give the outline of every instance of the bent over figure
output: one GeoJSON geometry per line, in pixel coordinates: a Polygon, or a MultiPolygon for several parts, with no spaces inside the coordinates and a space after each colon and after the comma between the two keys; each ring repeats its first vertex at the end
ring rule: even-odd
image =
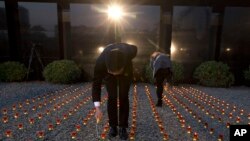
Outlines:
{"type": "Polygon", "coordinates": [[[136,46],[124,43],[116,43],[107,46],[97,59],[94,70],[94,78],[92,88],[92,96],[94,104],[96,109],[96,113],[95,115],[97,119],[101,119],[102,115],[102,111],[100,110],[101,92],[101,87],[102,81],[104,81],[108,94],[108,102],[107,106],[108,114],[110,128],[109,135],[109,139],[118,135],[117,126],[119,126],[119,135],[120,139],[125,140],[128,138],[128,134],[126,130],[128,126],[129,108],[129,102],[128,95],[133,76],[133,72],[132,59],[136,56],[137,52],[137,48],[136,46]],[[119,113],[117,113],[117,98],[119,95],[119,113]]]}
{"type": "Polygon", "coordinates": [[[155,52],[151,54],[150,64],[153,71],[153,78],[155,78],[155,82],[157,87],[156,93],[157,93],[158,100],[156,106],[161,107],[162,107],[162,102],[163,84],[165,78],[170,85],[172,84],[172,65],[170,59],[170,57],[163,53],[159,52],[155,52]]]}

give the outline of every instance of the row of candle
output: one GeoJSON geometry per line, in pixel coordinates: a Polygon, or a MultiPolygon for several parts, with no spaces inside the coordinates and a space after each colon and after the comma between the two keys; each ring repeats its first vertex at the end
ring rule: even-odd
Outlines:
{"type": "MultiPolygon", "coordinates": [[[[179,112],[177,110],[173,104],[166,96],[167,95],[163,96],[163,101],[173,112],[177,117],[180,123],[182,128],[186,127],[185,123],[186,125],[186,123],[184,118],[182,114],[179,112]]],[[[193,132],[191,126],[188,125],[186,129],[187,133],[189,134],[193,133],[193,141],[197,141],[198,139],[198,133],[194,131],[193,132]]]]}
{"type": "MultiPolygon", "coordinates": [[[[75,106],[79,108],[80,105],[81,106],[84,102],[84,104],[91,99],[91,96],[90,96],[86,98],[81,101],[78,105],[78,106],[75,106]]],[[[28,121],[30,125],[33,125],[35,122],[35,118],[28,118],[28,121]]],[[[48,130],[50,131],[54,129],[54,127],[52,123],[49,123],[48,126],[48,130]]],[[[23,129],[24,127],[25,126],[21,123],[18,123],[17,126],[19,130],[23,129]]],[[[60,118],[56,118],[56,125],[60,125],[61,124],[61,120],[60,118]]],[[[42,113],[38,113],[37,116],[37,117],[39,120],[43,118],[43,114],[42,113]]],[[[5,115],[4,117],[3,120],[6,124],[8,120],[8,119],[5,115]]],[[[47,109],[46,112],[47,115],[49,115],[52,110],[51,108],[51,110],[47,109]]],[[[12,134],[12,131],[7,129],[5,133],[8,134],[6,133],[11,133],[12,134]],[[8,132],[10,131],[11,131],[11,132],[8,132]]],[[[63,117],[63,119],[67,119],[67,114],[64,114],[63,117]]],[[[19,118],[17,117],[19,116],[17,112],[15,115],[15,118],[19,118]]],[[[74,113],[71,111],[69,111],[69,115],[71,115],[74,113]]],[[[36,134],[40,136],[37,137],[41,137],[41,134],[36,134]]],[[[43,131],[39,131],[36,133],[40,133],[43,131]]],[[[6,135],[6,137],[10,137],[10,135],[6,135]]],[[[60,104],[57,104],[57,106],[60,106],[60,104]]],[[[77,99],[77,96],[76,97],[77,99]]]]}
{"type": "MultiPolygon", "coordinates": [[[[175,96],[175,95],[172,91],[168,91],[169,95],[176,101],[178,105],[182,106],[193,118],[197,120],[198,123],[203,123],[204,127],[205,128],[209,130],[209,133],[212,134],[214,133],[214,128],[212,128],[208,129],[208,124],[207,122],[200,117],[198,117],[196,113],[183,102],[175,96]]],[[[219,141],[223,140],[223,135],[221,134],[220,133],[218,139],[219,141]]],[[[182,124],[184,124],[183,121],[182,119],[182,124]]],[[[182,125],[183,126],[185,127],[186,126],[182,125]]]]}
{"type": "Polygon", "coordinates": [[[160,130],[160,132],[163,136],[163,140],[168,140],[168,134],[165,130],[163,126],[163,122],[158,113],[156,110],[156,108],[151,95],[150,96],[150,92],[148,86],[145,86],[145,91],[150,103],[150,106],[152,110],[155,120],[157,123],[160,130]]]}
{"type": "MultiPolygon", "coordinates": [[[[43,115],[42,113],[46,113],[44,115],[46,114],[49,115],[52,110],[51,108],[51,110],[47,109],[45,112],[37,113],[37,117],[39,120],[43,118],[43,115]]],[[[62,104],[56,104],[53,109],[55,112],[57,110],[58,111],[61,107],[62,106],[64,105],[64,102],[60,103],[62,104]]],[[[8,117],[7,116],[3,116],[2,121],[3,123],[7,123],[8,121],[8,117]]],[[[20,116],[20,114],[18,113],[14,113],[14,117],[13,115],[14,119],[16,119],[17,120],[20,116]]],[[[83,101],[80,105],[83,103],[84,103],[90,99],[91,97],[90,95],[90,97],[84,100],[83,101]]],[[[27,113],[26,109],[25,111],[24,109],[24,115],[28,114],[27,113]]],[[[28,119],[32,119],[34,118],[29,118],[28,116],[28,119]]],[[[80,96],[78,95],[79,96],[74,96],[76,97],[80,96]]],[[[33,124],[32,121],[31,124],[33,124]]],[[[15,122],[17,122],[16,120],[15,122]]]]}
{"type": "Polygon", "coordinates": [[[209,97],[210,102],[212,98],[213,100],[213,101],[219,105],[219,107],[226,107],[226,109],[227,109],[231,108],[232,110],[232,111],[228,113],[234,112],[238,112],[242,117],[242,115],[246,115],[248,119],[249,117],[250,119],[250,115],[249,113],[247,114],[244,109],[240,109],[235,106],[235,105],[227,103],[223,100],[221,100],[212,96],[210,96],[204,92],[198,90],[191,87],[190,86],[189,91],[192,91],[204,97],[208,97],[207,98],[209,97]]]}
{"type": "Polygon", "coordinates": [[[132,111],[132,122],[129,135],[130,140],[135,140],[136,123],[137,109],[137,103],[138,105],[137,96],[137,85],[134,85],[133,100],[133,104],[132,108],[133,106],[132,111]]]}
{"type": "MultiPolygon", "coordinates": [[[[26,105],[24,104],[29,105],[30,105],[31,101],[33,103],[37,102],[36,103],[47,98],[47,97],[55,95],[55,93],[59,92],[57,91],[55,92],[53,92],[41,95],[42,96],[38,96],[34,98],[26,99],[24,103],[19,102],[17,105],[15,104],[11,107],[13,108],[3,108],[2,110],[2,114],[7,115],[8,111],[7,109],[12,109],[12,111],[16,111],[19,107],[21,109],[26,105]]],[[[70,87],[66,87],[68,88],[65,88],[59,91],[64,91],[68,89],[70,87]]]]}
{"type": "MultiPolygon", "coordinates": [[[[86,126],[89,120],[94,116],[95,112],[95,108],[93,108],[90,110],[89,111],[85,118],[83,118],[82,123],[85,127],[86,126]]],[[[71,134],[71,138],[74,139],[78,138],[77,137],[77,131],[78,133],[81,129],[81,124],[76,124],[75,126],[75,130],[70,133],[71,134]]],[[[101,103],[102,106],[106,101],[107,101],[108,97],[109,96],[105,95],[101,103]]]]}
{"type": "MultiPolygon", "coordinates": [[[[211,111],[207,109],[206,111],[205,108],[205,107],[200,104],[189,97],[185,94],[181,93],[176,88],[175,91],[177,94],[178,92],[180,96],[181,96],[189,102],[193,104],[193,102],[196,107],[198,104],[198,108],[203,112],[205,112],[205,114],[209,116],[213,119],[216,119],[220,122],[222,122],[222,118],[217,115],[210,112],[211,111]]],[[[239,120],[238,118],[237,122],[239,120]]]]}
{"type": "MultiPolygon", "coordinates": [[[[242,109],[241,108],[240,113],[240,115],[238,115],[235,114],[235,120],[236,118],[235,122],[237,123],[240,123],[241,121],[241,120],[240,116],[241,115],[242,117],[244,110],[242,109]]],[[[219,112],[217,113],[221,115],[225,115],[225,108],[224,110],[223,106],[219,106],[219,104],[216,111],[219,112]]],[[[203,98],[203,99],[196,97],[196,99],[200,101],[205,104],[207,103],[205,102],[209,100],[203,98]]],[[[228,116],[229,119],[233,119],[234,115],[233,117],[233,112],[230,112],[228,116]]],[[[210,105],[212,104],[207,104],[209,108],[210,106],[213,110],[214,108],[214,104],[210,105]]],[[[233,108],[233,111],[235,111],[236,107],[235,105],[233,108]]],[[[196,95],[192,93],[192,92],[188,92],[192,94],[190,95],[196,95]]],[[[198,107],[202,107],[200,105],[202,104],[198,104],[198,107]]],[[[250,113],[247,118],[250,119],[250,113]]],[[[183,94],[186,96],[187,98],[187,94],[183,94]]],[[[221,118],[218,118],[218,120],[221,120],[221,118]]],[[[196,104],[197,106],[197,103],[196,104]]]]}
{"type": "MultiPolygon", "coordinates": [[[[48,102],[45,98],[47,97],[45,96],[43,96],[44,98],[44,101],[41,103],[36,104],[31,107],[32,112],[33,111],[35,111],[39,108],[40,109],[44,106],[42,105],[46,106],[48,103],[48,102]]],[[[18,112],[20,113],[16,112],[15,114],[14,112],[14,118],[17,119],[21,114],[22,116],[22,113],[25,115],[29,114],[28,113],[28,110],[27,109],[23,109],[22,103],[20,103],[18,104],[20,108],[22,111],[23,112],[18,112]],[[16,113],[17,113],[18,113],[18,116],[16,116],[16,113]]],[[[7,108],[3,108],[2,110],[2,114],[5,115],[7,115],[8,111],[7,112],[7,108]]],[[[56,98],[56,96],[51,96],[53,97],[49,100],[50,102],[49,103],[52,103],[52,101],[56,101],[56,100],[58,101],[56,98]]],[[[16,111],[16,107],[15,103],[12,107],[12,110],[15,111],[16,111]]],[[[27,99],[26,102],[26,104],[29,104],[29,99],[27,99]]],[[[63,97],[69,95],[67,94],[66,94],[61,97],[63,97]]],[[[59,98],[61,98],[60,94],[59,96],[57,96],[59,98]]],[[[75,90],[76,91],[78,88],[75,89],[75,90]]],[[[35,100],[34,97],[33,100],[35,100]]]]}

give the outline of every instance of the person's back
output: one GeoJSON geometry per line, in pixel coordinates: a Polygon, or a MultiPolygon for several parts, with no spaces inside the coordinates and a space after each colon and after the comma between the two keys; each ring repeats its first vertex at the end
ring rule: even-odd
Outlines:
{"type": "Polygon", "coordinates": [[[163,84],[164,80],[166,79],[168,83],[172,83],[172,68],[171,61],[169,56],[163,53],[159,52],[154,52],[151,56],[151,62],[150,62],[152,70],[153,70],[153,76],[155,79],[156,84],[157,88],[156,93],[157,93],[158,101],[156,105],[157,106],[161,107],[162,106],[162,102],[163,84]]]}

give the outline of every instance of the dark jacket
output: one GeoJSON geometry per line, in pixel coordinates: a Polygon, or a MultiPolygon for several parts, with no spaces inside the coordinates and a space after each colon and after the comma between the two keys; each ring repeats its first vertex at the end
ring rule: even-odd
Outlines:
{"type": "Polygon", "coordinates": [[[101,93],[101,88],[102,80],[109,75],[107,71],[107,68],[105,62],[105,58],[108,52],[112,50],[112,49],[119,48],[125,55],[126,64],[122,75],[124,75],[132,78],[133,72],[132,59],[136,56],[137,52],[137,47],[135,46],[123,43],[115,43],[117,44],[112,44],[107,46],[103,51],[99,57],[97,58],[94,70],[94,77],[92,87],[92,94],[93,102],[98,101],[100,101],[101,97],[100,95],[101,93]]]}
{"type": "Polygon", "coordinates": [[[169,56],[168,56],[165,54],[162,53],[160,54],[153,60],[152,59],[150,63],[152,70],[153,68],[153,77],[155,77],[156,72],[161,68],[170,68],[171,73],[172,71],[172,66],[169,56]]]}

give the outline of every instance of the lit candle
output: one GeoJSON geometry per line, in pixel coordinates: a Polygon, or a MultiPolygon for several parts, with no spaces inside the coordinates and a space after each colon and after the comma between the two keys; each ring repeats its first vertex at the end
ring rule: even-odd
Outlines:
{"type": "Polygon", "coordinates": [[[241,117],[237,116],[236,122],[239,123],[241,119],[239,118],[241,117]]]}
{"type": "Polygon", "coordinates": [[[58,117],[56,120],[56,124],[59,125],[61,124],[61,121],[58,117]]]}
{"type": "Polygon", "coordinates": [[[199,133],[195,132],[193,137],[193,141],[197,141],[198,139],[198,134],[199,133]]]}
{"type": "MultiPolygon", "coordinates": [[[[2,112],[4,115],[7,114],[7,109],[4,108],[2,111],[2,112]]],[[[249,113],[249,115],[250,115],[250,114],[249,113]]]]}
{"type": "Polygon", "coordinates": [[[29,113],[27,112],[29,111],[25,110],[23,111],[24,115],[27,115],[29,113]]]}
{"type": "Polygon", "coordinates": [[[48,108],[46,111],[47,116],[48,115],[50,114],[50,110],[48,108]]]}
{"type": "Polygon", "coordinates": [[[212,127],[210,130],[210,134],[213,134],[214,133],[214,129],[212,127]]]}
{"type": "Polygon", "coordinates": [[[16,119],[19,117],[19,113],[15,113],[14,116],[15,120],[16,119]]]}
{"type": "Polygon", "coordinates": [[[13,111],[17,110],[16,109],[16,105],[13,105],[12,108],[13,111]]]}
{"type": "Polygon", "coordinates": [[[101,139],[105,139],[106,138],[106,134],[104,133],[101,134],[101,139]]]}
{"type": "Polygon", "coordinates": [[[40,113],[37,114],[38,118],[38,119],[42,119],[42,114],[40,113]]]}
{"type": "Polygon", "coordinates": [[[191,128],[189,125],[187,128],[187,133],[190,134],[192,129],[191,128]]]}
{"type": "Polygon", "coordinates": [[[68,117],[68,115],[66,114],[65,115],[64,113],[63,118],[65,121],[68,117]]]}
{"type": "Polygon", "coordinates": [[[8,117],[6,116],[5,115],[2,119],[3,124],[4,123],[7,123],[8,121],[8,117]]]}
{"type": "Polygon", "coordinates": [[[34,124],[34,118],[29,118],[29,122],[30,124],[34,124]]]}
{"type": "Polygon", "coordinates": [[[36,133],[38,138],[41,138],[39,139],[44,138],[44,131],[37,131],[36,133]]]}
{"type": "Polygon", "coordinates": [[[11,137],[12,135],[12,131],[8,129],[8,130],[5,131],[5,136],[7,137],[11,137]]]}
{"type": "Polygon", "coordinates": [[[21,130],[23,129],[23,124],[21,123],[18,124],[18,129],[21,130]]]}
{"type": "Polygon", "coordinates": [[[219,141],[223,141],[223,136],[224,135],[220,134],[218,140],[219,141]]]}
{"type": "Polygon", "coordinates": [[[168,134],[166,133],[164,133],[163,138],[163,140],[168,140],[168,134]]]}
{"type": "Polygon", "coordinates": [[[84,126],[85,124],[86,126],[88,119],[84,119],[83,122],[84,126]]]}
{"type": "Polygon", "coordinates": [[[208,127],[208,123],[207,122],[204,124],[204,128],[207,128],[208,127]]]}
{"type": "Polygon", "coordinates": [[[75,125],[77,133],[78,132],[79,132],[81,128],[81,127],[78,123],[77,125],[75,125]]]}
{"type": "Polygon", "coordinates": [[[71,132],[71,137],[72,139],[76,139],[77,135],[77,133],[78,132],[75,131],[71,132]]]}
{"type": "Polygon", "coordinates": [[[49,123],[48,126],[48,130],[50,131],[54,129],[53,124],[49,123]]]}

